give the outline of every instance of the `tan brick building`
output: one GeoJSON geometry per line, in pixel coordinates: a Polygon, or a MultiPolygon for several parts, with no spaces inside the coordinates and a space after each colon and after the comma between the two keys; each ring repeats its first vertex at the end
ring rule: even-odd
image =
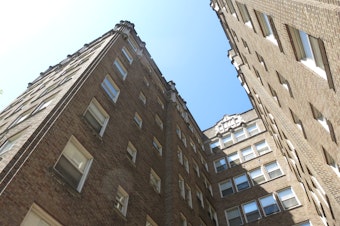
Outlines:
{"type": "MultiPolygon", "coordinates": [[[[273,136],[276,145],[287,159],[290,168],[306,191],[309,203],[314,207],[323,225],[340,225],[340,178],[339,166],[340,158],[338,141],[340,137],[339,116],[340,99],[338,93],[340,86],[339,68],[340,36],[340,5],[338,0],[288,1],[269,0],[265,1],[235,0],[211,0],[211,7],[215,10],[232,48],[229,52],[229,57],[238,71],[238,77],[249,96],[255,109],[263,120],[266,127],[273,136]]],[[[320,225],[311,219],[310,225],[320,225]]]]}

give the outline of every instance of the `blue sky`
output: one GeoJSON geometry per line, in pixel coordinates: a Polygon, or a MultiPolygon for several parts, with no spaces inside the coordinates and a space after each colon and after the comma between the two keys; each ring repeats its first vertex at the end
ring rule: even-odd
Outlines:
{"type": "Polygon", "coordinates": [[[201,129],[206,129],[212,126],[226,114],[242,113],[252,107],[236,76],[236,72],[227,57],[227,51],[230,47],[216,14],[209,6],[210,0],[142,0],[99,0],[95,1],[85,0],[60,0],[56,1],[36,0],[18,0],[0,2],[0,26],[2,30],[0,38],[0,89],[4,90],[0,98],[0,109],[4,108],[26,89],[28,83],[32,81],[51,65],[55,65],[67,56],[114,27],[120,20],[129,20],[135,24],[135,28],[166,79],[174,81],[179,92],[186,101],[188,107],[201,129]]]}

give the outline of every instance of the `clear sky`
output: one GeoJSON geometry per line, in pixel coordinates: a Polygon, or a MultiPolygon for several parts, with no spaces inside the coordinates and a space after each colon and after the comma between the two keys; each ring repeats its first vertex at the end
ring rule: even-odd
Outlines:
{"type": "Polygon", "coordinates": [[[50,0],[18,0],[14,1],[1,1],[0,6],[0,89],[4,90],[0,98],[0,110],[4,109],[8,105],[19,95],[25,91],[27,84],[32,81],[50,66],[56,64],[83,46],[111,29],[121,20],[128,20],[135,24],[135,28],[164,76],[168,81],[173,80],[176,84],[177,89],[186,102],[188,107],[201,129],[206,129],[212,126],[226,114],[240,113],[250,109],[251,105],[245,92],[236,77],[236,73],[227,56],[227,52],[230,47],[216,14],[210,7],[210,0],[119,0],[50,0]]]}

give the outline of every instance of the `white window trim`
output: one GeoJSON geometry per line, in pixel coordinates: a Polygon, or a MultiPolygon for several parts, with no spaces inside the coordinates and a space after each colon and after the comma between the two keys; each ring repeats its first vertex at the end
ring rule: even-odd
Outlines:
{"type": "MultiPolygon", "coordinates": [[[[84,118],[86,114],[89,110],[89,112],[92,116],[101,126],[101,130],[99,131],[99,135],[102,136],[103,136],[105,130],[108,124],[109,119],[109,115],[107,113],[104,109],[94,97],[85,111],[84,114],[84,118]],[[105,117],[105,119],[103,123],[101,125],[100,121],[95,114],[95,112],[92,112],[91,107],[92,106],[97,110],[98,110],[100,114],[102,114],[103,117],[105,117]]],[[[92,125],[91,126],[92,128],[92,125]]]]}
{"type": "Polygon", "coordinates": [[[143,121],[140,115],[136,112],[135,112],[134,116],[134,120],[138,127],[141,128],[142,128],[142,125],[143,121]]]}
{"type": "Polygon", "coordinates": [[[259,218],[256,220],[260,220],[262,217],[262,215],[257,202],[255,201],[257,200],[252,200],[252,201],[242,204],[242,208],[244,215],[244,217],[247,223],[253,222],[255,221],[248,221],[247,216],[247,214],[244,208],[244,206],[251,203],[255,203],[255,204],[257,208],[257,210],[259,214],[259,218]]]}
{"type": "Polygon", "coordinates": [[[282,189],[278,191],[277,192],[278,199],[279,199],[282,206],[285,210],[287,210],[295,208],[301,205],[301,204],[294,191],[292,187],[289,187],[282,189]],[[294,206],[286,208],[283,203],[283,202],[288,199],[282,200],[281,199],[279,195],[279,193],[286,190],[290,189],[292,193],[291,194],[289,198],[290,198],[294,197],[296,200],[298,204],[294,206]]]}
{"type": "MultiPolygon", "coordinates": [[[[241,212],[239,207],[237,206],[235,207],[230,208],[226,210],[225,211],[225,215],[228,225],[230,225],[229,222],[228,216],[227,212],[236,209],[238,210],[238,219],[239,217],[241,221],[241,225],[243,225],[242,213],[241,212]]],[[[231,218],[234,219],[236,218],[231,218]]]]}
{"type": "MultiPolygon", "coordinates": [[[[85,165],[84,169],[82,173],[82,176],[76,188],[75,189],[79,192],[81,192],[90,169],[93,161],[93,157],[78,140],[72,135],[64,147],[62,152],[59,157],[55,165],[54,164],[54,169],[63,177],[65,177],[62,173],[57,170],[56,167],[58,164],[60,160],[60,159],[63,155],[64,151],[65,151],[68,144],[71,143],[77,150],[78,151],[87,158],[86,167],[85,165]]],[[[69,159],[65,156],[66,159],[75,167],[72,160],[69,159]]]]}
{"type": "Polygon", "coordinates": [[[129,141],[128,143],[127,150],[127,154],[129,155],[128,158],[134,163],[136,162],[137,150],[133,144],[129,141]]]}
{"type": "Polygon", "coordinates": [[[267,195],[259,198],[259,203],[262,209],[264,216],[270,216],[277,213],[281,212],[281,208],[279,207],[277,197],[276,199],[275,195],[271,194],[269,195],[267,195]],[[277,206],[278,210],[278,212],[274,212],[268,215],[266,213],[264,209],[264,208],[268,206],[263,206],[261,200],[261,199],[271,196],[274,200],[277,206]]]}
{"type": "Polygon", "coordinates": [[[107,75],[106,76],[101,84],[102,87],[110,98],[111,98],[114,103],[116,103],[118,99],[120,93],[120,89],[119,88],[116,84],[111,77],[112,76],[107,75]],[[115,95],[115,93],[111,91],[110,86],[109,88],[106,84],[106,81],[111,85],[116,93],[115,95]]]}
{"type": "Polygon", "coordinates": [[[162,146],[158,140],[158,139],[154,137],[153,140],[153,145],[160,155],[161,157],[162,155],[162,146]]]}
{"type": "Polygon", "coordinates": [[[117,58],[118,59],[115,59],[114,63],[113,63],[116,68],[120,74],[120,75],[124,81],[126,79],[127,75],[128,74],[126,69],[121,61],[117,58]]]}
{"type": "Polygon", "coordinates": [[[160,193],[161,191],[161,180],[159,176],[157,174],[153,169],[151,169],[150,176],[150,183],[151,185],[157,193],[160,193]]]}
{"type": "Polygon", "coordinates": [[[129,64],[132,64],[133,60],[133,58],[131,54],[126,47],[123,47],[122,50],[123,53],[126,58],[129,62],[129,64]]]}
{"type": "Polygon", "coordinates": [[[20,225],[23,226],[29,226],[34,222],[30,222],[28,221],[32,213],[37,216],[37,217],[50,225],[57,226],[62,226],[61,224],[46,212],[39,206],[37,204],[33,203],[26,215],[24,219],[20,225]]]}
{"type": "Polygon", "coordinates": [[[115,209],[116,209],[124,216],[126,216],[127,212],[129,196],[127,192],[120,186],[118,186],[117,192],[115,198],[115,209]],[[116,204],[118,194],[122,196],[123,197],[124,197],[123,203],[119,202],[120,206],[121,204],[122,206],[121,210],[116,204]]]}

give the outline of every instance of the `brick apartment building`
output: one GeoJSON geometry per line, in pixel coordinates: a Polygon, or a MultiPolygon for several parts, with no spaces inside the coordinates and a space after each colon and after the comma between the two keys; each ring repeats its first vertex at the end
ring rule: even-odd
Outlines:
{"type": "Polygon", "coordinates": [[[175,87],[175,83],[164,78],[130,22],[122,21],[112,30],[88,44],[59,63],[49,68],[28,86],[27,90],[0,113],[0,205],[7,210],[0,213],[0,225],[145,225],[149,226],[164,225],[199,226],[208,225],[294,225],[298,226],[317,225],[337,225],[339,212],[339,190],[337,140],[338,128],[336,88],[339,83],[334,74],[340,70],[334,62],[339,51],[335,27],[336,3],[321,4],[323,13],[334,20],[321,19],[320,23],[327,21],[323,27],[303,26],[303,18],[316,19],[318,4],[306,7],[298,21],[289,10],[298,11],[304,5],[294,1],[285,4],[281,1],[267,1],[261,4],[241,1],[210,2],[220,19],[232,46],[229,55],[238,70],[242,84],[248,92],[255,109],[236,115],[227,115],[213,126],[202,133],[175,87]],[[311,70],[296,58],[289,39],[298,40],[299,29],[309,32],[312,28],[325,35],[327,39],[310,39],[319,46],[321,63],[327,58],[329,63],[324,63],[325,77],[318,77],[319,69],[311,70]],[[277,26],[272,36],[264,39],[259,24],[254,24],[258,17],[262,23],[277,26]],[[292,77],[291,70],[301,72],[301,78],[292,77]],[[332,108],[327,107],[332,100],[332,108]],[[308,83],[303,79],[308,76],[308,83]]]}
{"type": "MultiPolygon", "coordinates": [[[[340,2],[336,0],[321,0],[303,1],[299,0],[285,1],[274,0],[262,1],[238,0],[211,0],[211,6],[215,11],[229,40],[231,48],[228,55],[238,72],[238,77],[247,93],[255,109],[274,139],[276,145],[288,161],[289,167],[306,192],[309,202],[317,212],[323,225],[340,225],[340,176],[339,167],[340,157],[339,148],[340,132],[339,119],[340,100],[339,96],[340,80],[339,54],[340,50],[340,2]]],[[[308,225],[318,224],[312,220],[308,225]]]]}

